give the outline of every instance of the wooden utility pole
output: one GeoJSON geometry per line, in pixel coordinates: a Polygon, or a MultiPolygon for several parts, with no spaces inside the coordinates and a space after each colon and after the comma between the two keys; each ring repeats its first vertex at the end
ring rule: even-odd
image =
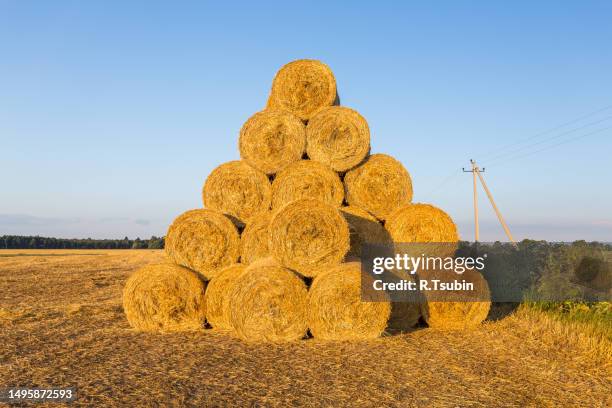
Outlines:
{"type": "Polygon", "coordinates": [[[505,221],[494,200],[490,191],[487,186],[481,173],[485,171],[485,169],[480,170],[472,158],[470,161],[472,166],[472,170],[467,170],[463,169],[464,172],[469,172],[473,173],[473,183],[474,191],[473,195],[474,199],[475,233],[475,241],[479,242],[479,223],[478,214],[477,191],[477,186],[476,177],[477,175],[496,214],[509,240],[516,246],[516,243],[505,221]]]}
{"type": "Polygon", "coordinates": [[[473,177],[473,193],[474,209],[475,231],[475,242],[479,242],[479,227],[478,208],[477,189],[477,185],[476,164],[474,160],[471,160],[472,169],[473,177]]]}

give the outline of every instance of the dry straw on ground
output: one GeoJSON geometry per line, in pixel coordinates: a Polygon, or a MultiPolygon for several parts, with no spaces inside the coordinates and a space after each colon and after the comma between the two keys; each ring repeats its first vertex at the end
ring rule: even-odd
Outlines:
{"type": "Polygon", "coordinates": [[[320,271],[341,261],[349,250],[350,244],[349,227],[339,210],[318,200],[308,199],[302,199],[291,202],[275,212],[269,225],[269,246],[272,256],[283,265],[295,270],[308,277],[313,277],[320,271]]]}
{"type": "Polygon", "coordinates": [[[367,243],[370,244],[380,244],[384,245],[392,242],[388,233],[379,221],[373,216],[366,211],[360,208],[352,206],[341,207],[341,211],[349,226],[350,234],[350,249],[348,256],[360,258],[362,251],[362,246],[367,243]]]}
{"type": "Polygon", "coordinates": [[[205,207],[219,211],[235,218],[242,223],[247,223],[252,217],[269,210],[271,199],[271,187],[268,177],[262,172],[252,167],[243,161],[232,161],[220,165],[210,173],[204,185],[202,194],[205,207]]]}
{"type": "Polygon", "coordinates": [[[239,148],[241,157],[251,165],[267,174],[274,174],[290,164],[301,159],[305,152],[306,144],[306,137],[305,126],[299,118],[288,112],[277,110],[265,110],[255,114],[248,119],[241,129],[239,139],[239,148]]]}
{"type": "Polygon", "coordinates": [[[387,326],[391,313],[391,304],[387,302],[364,302],[361,298],[361,264],[357,262],[351,262],[324,269],[321,273],[316,276],[309,291],[308,300],[308,322],[310,330],[314,338],[326,340],[345,340],[368,339],[380,336],[387,326]]]}
{"type": "Polygon", "coordinates": [[[162,264],[152,264],[144,267],[135,272],[128,280],[123,290],[123,307],[128,321],[133,328],[143,331],[167,332],[173,331],[196,330],[202,328],[205,318],[205,291],[206,285],[196,273],[178,265],[162,264]]]}
{"type": "Polygon", "coordinates": [[[171,261],[199,272],[207,279],[214,277],[221,267],[228,266],[238,261],[240,254],[240,237],[235,225],[225,216],[217,211],[205,209],[194,209],[186,212],[175,219],[169,228],[165,241],[165,251],[171,261]]]}
{"type": "Polygon", "coordinates": [[[419,279],[428,281],[428,286],[433,289],[433,285],[431,281],[435,279],[447,283],[456,280],[460,282],[465,281],[473,284],[475,288],[471,291],[465,290],[438,291],[430,290],[421,292],[427,301],[422,306],[423,316],[430,327],[449,330],[474,328],[486,319],[491,307],[489,286],[478,270],[467,270],[462,274],[458,274],[452,271],[435,271],[419,272],[419,279]]]}
{"type": "Polygon", "coordinates": [[[271,341],[275,342],[299,340],[306,335],[307,327],[305,318],[307,289],[305,284],[298,276],[288,269],[280,266],[273,260],[269,258],[255,262],[251,265],[237,278],[229,295],[229,313],[231,324],[238,336],[246,341],[271,341]]]}
{"type": "Polygon", "coordinates": [[[208,284],[206,294],[206,315],[208,323],[215,329],[231,332],[232,328],[229,316],[229,296],[239,275],[245,270],[246,266],[242,264],[233,264],[221,270],[208,284]]]}
{"type": "Polygon", "coordinates": [[[261,259],[271,256],[268,247],[268,228],[271,218],[271,213],[260,214],[260,215],[247,224],[241,235],[241,263],[246,264],[250,264],[259,259],[261,259]]]}
{"type": "Polygon", "coordinates": [[[346,173],[344,180],[346,191],[346,200],[350,204],[364,209],[383,221],[393,210],[401,205],[408,203],[412,200],[412,185],[410,175],[400,162],[387,155],[381,154],[376,154],[367,158],[365,162],[346,173]]]}
{"type": "Polygon", "coordinates": [[[268,108],[280,109],[292,112],[301,119],[307,121],[324,107],[333,105],[337,98],[336,81],[330,68],[325,64],[316,60],[308,60],[304,59],[291,62],[285,65],[279,70],[274,78],[268,104],[268,108]]]}
{"type": "Polygon", "coordinates": [[[344,199],[344,187],[338,175],[328,167],[320,163],[310,160],[301,160],[288,166],[277,174],[272,184],[272,208],[277,209],[290,202],[298,199],[307,198],[317,199],[333,206],[340,207],[344,199]]]}
{"type": "MultiPolygon", "coordinates": [[[[385,224],[386,228],[394,242],[399,243],[422,243],[423,245],[419,250],[427,255],[434,256],[451,256],[455,251],[459,237],[457,228],[450,216],[440,209],[432,205],[431,204],[410,204],[404,205],[396,209],[388,218],[385,224]]],[[[416,246],[412,246],[411,249],[416,249],[416,246]]]]}
{"type": "Polygon", "coordinates": [[[318,161],[325,164],[337,172],[344,172],[356,166],[368,155],[370,148],[370,132],[366,120],[357,112],[349,108],[337,106],[325,108],[315,115],[308,123],[306,131],[307,137],[307,153],[310,159],[318,161]]]}

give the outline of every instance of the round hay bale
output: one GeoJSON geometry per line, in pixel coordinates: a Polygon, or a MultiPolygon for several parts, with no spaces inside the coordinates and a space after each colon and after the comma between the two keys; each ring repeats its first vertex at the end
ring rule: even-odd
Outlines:
{"type": "Polygon", "coordinates": [[[353,206],[341,207],[341,212],[348,224],[350,233],[350,249],[348,256],[360,258],[362,251],[362,246],[367,243],[372,244],[379,244],[384,245],[392,242],[388,233],[382,225],[376,218],[366,211],[360,208],[353,206]]]}
{"type": "Polygon", "coordinates": [[[260,214],[260,215],[247,224],[241,235],[241,263],[246,264],[250,264],[259,259],[261,259],[271,256],[268,247],[268,228],[271,218],[271,213],[260,214]]]}
{"type": "Polygon", "coordinates": [[[415,245],[410,247],[415,253],[420,252],[432,256],[451,256],[456,250],[459,237],[457,228],[450,216],[440,209],[434,206],[427,204],[407,204],[396,209],[387,219],[385,226],[393,241],[397,243],[418,243],[422,244],[418,250],[415,245]]]}
{"type": "Polygon", "coordinates": [[[240,237],[235,225],[226,217],[217,211],[205,209],[196,209],[185,212],[175,219],[169,228],[165,240],[165,252],[174,263],[187,267],[200,273],[207,279],[211,279],[222,268],[238,261],[240,254],[240,237]]]}
{"type": "Polygon", "coordinates": [[[229,315],[231,324],[239,337],[248,341],[267,341],[274,342],[298,340],[306,336],[307,326],[305,317],[307,290],[306,285],[297,275],[268,258],[258,261],[247,267],[245,271],[238,276],[229,295],[229,315]]]}
{"type": "Polygon", "coordinates": [[[231,325],[229,314],[229,296],[238,277],[247,268],[242,264],[234,264],[224,268],[212,279],[208,283],[206,294],[206,303],[207,321],[213,328],[224,331],[230,331],[233,329],[231,325]]]}
{"type": "Polygon", "coordinates": [[[346,197],[348,204],[363,208],[381,220],[385,220],[390,213],[398,207],[411,202],[413,193],[410,175],[400,162],[387,155],[381,154],[376,154],[369,157],[360,165],[346,173],[344,180],[346,191],[346,197]]]}
{"type": "Polygon", "coordinates": [[[306,129],[307,141],[307,153],[310,159],[320,162],[339,172],[344,172],[358,165],[368,154],[370,150],[370,132],[366,120],[356,111],[345,107],[334,106],[324,108],[309,121],[306,129]]]}
{"type": "Polygon", "coordinates": [[[277,73],[273,81],[271,92],[267,103],[268,108],[281,109],[291,112],[301,119],[306,121],[325,107],[333,105],[337,98],[336,81],[330,68],[321,61],[303,59],[291,62],[283,66],[277,73]]]}
{"type": "Polygon", "coordinates": [[[252,217],[269,210],[271,199],[271,186],[268,177],[262,172],[241,161],[232,161],[223,164],[214,169],[207,178],[202,191],[203,203],[206,208],[213,209],[235,218],[241,223],[246,224],[252,217]]]}
{"type": "Polygon", "coordinates": [[[268,246],[273,257],[283,265],[297,271],[307,277],[313,277],[323,268],[339,263],[344,257],[350,248],[350,237],[348,225],[338,209],[318,200],[308,199],[301,199],[289,203],[275,212],[269,226],[269,241],[268,246]]]}
{"type": "Polygon", "coordinates": [[[391,304],[387,302],[366,302],[361,300],[361,264],[357,262],[350,262],[323,269],[314,279],[308,295],[308,325],[314,338],[329,340],[346,340],[369,339],[378,337],[384,332],[391,314],[391,304]]]}
{"type": "Polygon", "coordinates": [[[299,199],[308,198],[317,199],[335,207],[340,207],[344,199],[344,187],[338,175],[328,167],[320,163],[309,160],[301,160],[288,166],[277,174],[272,184],[272,208],[277,209],[288,203],[299,199]]]}
{"type": "Polygon", "coordinates": [[[460,282],[465,281],[474,285],[474,289],[470,291],[464,290],[423,290],[422,293],[426,301],[422,306],[422,314],[429,327],[448,330],[467,329],[476,327],[487,318],[491,306],[489,286],[487,282],[478,270],[466,270],[461,276],[453,271],[435,271],[419,272],[419,279],[429,281],[428,287],[432,288],[432,280],[436,279],[442,282],[451,282],[455,279],[460,282]]]}
{"type": "MultiPolygon", "coordinates": [[[[392,302],[392,309],[390,318],[387,327],[387,331],[391,333],[399,333],[411,331],[418,323],[421,316],[421,309],[424,298],[419,291],[403,291],[399,292],[390,293],[389,296],[392,302]]],[[[401,280],[417,282],[416,275],[410,273],[404,270],[400,270],[393,268],[385,271],[383,274],[378,276],[386,282],[390,282],[399,283],[401,280]]]]}
{"type": "Polygon", "coordinates": [[[202,328],[205,318],[205,293],[206,285],[193,271],[177,265],[165,264],[151,264],[140,269],[129,277],[123,291],[123,307],[129,324],[134,328],[141,331],[149,331],[162,332],[196,330],[202,328]]]}
{"type": "Polygon", "coordinates": [[[295,116],[288,112],[277,110],[266,110],[255,114],[248,119],[241,129],[239,139],[239,148],[241,157],[252,166],[268,174],[274,174],[290,164],[301,159],[305,153],[306,143],[305,125],[295,116]]]}

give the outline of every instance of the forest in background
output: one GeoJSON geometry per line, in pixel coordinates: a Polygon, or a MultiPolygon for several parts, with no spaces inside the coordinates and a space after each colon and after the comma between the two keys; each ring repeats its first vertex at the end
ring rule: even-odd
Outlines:
{"type": "Polygon", "coordinates": [[[63,238],[55,238],[36,236],[26,236],[4,235],[0,237],[0,249],[163,249],[164,245],[164,238],[153,236],[149,239],[143,239],[137,238],[132,240],[127,237],[120,239],[96,239],[88,238],[84,239],[78,238],[67,239],[63,238]]]}

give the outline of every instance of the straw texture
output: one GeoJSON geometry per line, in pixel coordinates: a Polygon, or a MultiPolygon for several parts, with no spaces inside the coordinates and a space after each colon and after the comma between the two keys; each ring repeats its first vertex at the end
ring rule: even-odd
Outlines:
{"type": "Polygon", "coordinates": [[[235,218],[241,223],[246,224],[252,217],[269,210],[271,199],[271,187],[268,177],[262,172],[252,167],[243,161],[232,161],[219,166],[210,173],[204,185],[202,194],[205,207],[219,211],[235,218]]]}
{"type": "Polygon", "coordinates": [[[293,201],[304,198],[308,198],[317,199],[335,207],[340,207],[344,199],[344,187],[338,175],[328,167],[320,163],[309,160],[301,160],[290,165],[278,173],[272,184],[272,208],[277,209],[293,201]]]}
{"type": "Polygon", "coordinates": [[[247,224],[241,235],[241,263],[246,264],[250,264],[259,259],[261,259],[271,256],[268,247],[268,228],[271,218],[271,213],[268,212],[260,215],[247,224]]]}
{"type": "Polygon", "coordinates": [[[249,341],[266,341],[277,342],[298,340],[304,337],[307,331],[307,326],[305,317],[306,309],[307,288],[303,281],[290,270],[280,266],[270,258],[253,262],[236,280],[230,293],[229,306],[229,313],[231,324],[240,338],[249,341]]]}
{"type": "Polygon", "coordinates": [[[350,237],[348,224],[341,214],[339,210],[321,201],[309,199],[301,199],[289,203],[275,212],[269,225],[269,248],[273,257],[283,265],[297,271],[306,277],[313,277],[324,268],[339,263],[344,257],[350,248],[350,237]]]}
{"type": "Polygon", "coordinates": [[[169,259],[175,263],[197,271],[207,279],[212,278],[222,268],[238,261],[240,253],[240,237],[235,225],[226,217],[217,211],[204,209],[196,209],[185,212],[175,219],[169,228],[165,241],[165,251],[169,259]]]}
{"type": "Polygon", "coordinates": [[[344,172],[356,166],[368,155],[370,148],[370,132],[366,120],[356,111],[345,107],[333,106],[324,108],[309,121],[307,127],[307,153],[310,159],[320,162],[339,172],[344,172]]]}
{"type": "Polygon", "coordinates": [[[367,160],[355,168],[346,173],[344,180],[346,191],[346,199],[349,205],[357,206],[366,210],[381,220],[385,220],[390,213],[401,205],[409,203],[412,199],[412,182],[409,174],[399,161],[387,155],[381,154],[376,154],[367,158],[367,160]]]}
{"type": "Polygon", "coordinates": [[[362,251],[362,246],[367,243],[372,244],[379,244],[383,245],[393,243],[388,233],[379,221],[373,216],[366,211],[360,208],[352,206],[341,207],[341,211],[349,226],[350,236],[350,249],[348,256],[360,258],[362,251]]]}
{"type": "Polygon", "coordinates": [[[457,246],[455,245],[459,240],[458,230],[455,224],[448,214],[436,207],[428,204],[410,204],[399,207],[388,217],[385,227],[395,243],[425,243],[420,250],[424,253],[431,256],[451,256],[455,251],[457,246]]]}
{"type": "Polygon", "coordinates": [[[306,122],[324,107],[333,105],[337,98],[336,81],[330,68],[321,61],[303,59],[291,62],[283,66],[277,73],[273,81],[271,92],[268,101],[268,108],[281,109],[291,112],[306,122]]]}
{"type": "Polygon", "coordinates": [[[432,279],[437,279],[443,282],[449,282],[455,279],[474,283],[474,291],[462,291],[458,290],[448,291],[422,291],[426,301],[422,306],[423,316],[429,326],[434,328],[450,330],[467,329],[476,327],[486,319],[491,305],[489,288],[487,282],[477,270],[466,270],[463,274],[459,275],[452,271],[428,271],[419,273],[419,279],[427,279],[430,283],[432,279]]]}
{"type": "Polygon", "coordinates": [[[362,302],[361,297],[361,266],[359,262],[350,262],[322,270],[313,281],[308,296],[308,324],[313,337],[324,340],[348,340],[369,339],[378,337],[384,332],[391,314],[391,304],[387,302],[362,302]]]}
{"type": "Polygon", "coordinates": [[[242,264],[234,264],[222,269],[208,284],[206,294],[206,300],[207,322],[214,328],[223,331],[229,331],[233,330],[230,320],[229,313],[229,296],[238,277],[247,267],[242,264]]]}
{"type": "Polygon", "coordinates": [[[305,152],[306,144],[306,137],[305,126],[299,118],[288,112],[277,110],[266,110],[255,114],[247,120],[240,131],[239,142],[240,157],[252,166],[267,174],[274,174],[290,164],[301,159],[305,152]]]}
{"type": "Polygon", "coordinates": [[[123,307],[129,324],[134,328],[141,331],[164,332],[195,330],[202,328],[205,318],[205,294],[206,284],[193,272],[178,265],[164,264],[154,264],[145,266],[130,276],[126,283],[123,293],[123,307]]]}

